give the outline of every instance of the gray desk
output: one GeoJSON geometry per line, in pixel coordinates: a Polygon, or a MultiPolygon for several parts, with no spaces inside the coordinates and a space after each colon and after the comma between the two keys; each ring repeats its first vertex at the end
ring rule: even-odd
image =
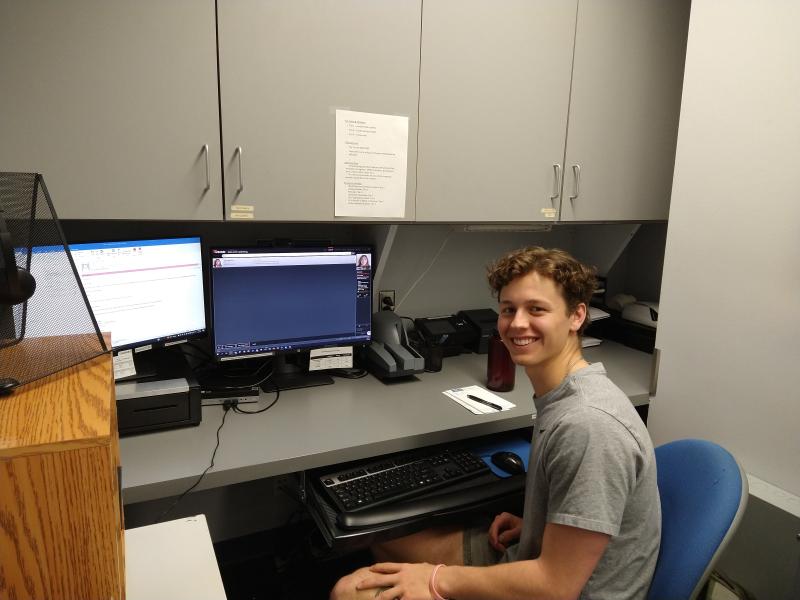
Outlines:
{"type": "MultiPolygon", "coordinates": [[[[533,409],[531,386],[522,369],[517,369],[515,390],[500,395],[517,405],[514,410],[486,415],[473,415],[440,392],[454,387],[485,383],[486,356],[470,354],[445,359],[442,372],[419,374],[418,380],[385,384],[370,375],[358,380],[337,379],[334,385],[283,392],[276,405],[264,413],[256,415],[241,415],[231,412],[227,416],[215,462],[197,489],[206,489],[434,444],[480,436],[530,426],[533,409]]],[[[140,502],[179,494],[192,484],[209,463],[223,414],[222,407],[205,407],[200,426],[123,438],[120,442],[124,503],[140,502]]],[[[612,380],[638,405],[647,403],[651,356],[612,342],[605,342],[598,347],[586,349],[584,353],[589,362],[603,362],[612,380]]],[[[262,394],[262,404],[274,397],[270,394],[262,394]]]]}

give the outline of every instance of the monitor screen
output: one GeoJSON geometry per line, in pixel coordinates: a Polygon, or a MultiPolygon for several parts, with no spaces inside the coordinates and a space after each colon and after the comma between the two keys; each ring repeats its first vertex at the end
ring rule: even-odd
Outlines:
{"type": "Polygon", "coordinates": [[[215,355],[222,360],[240,358],[272,352],[364,343],[371,339],[371,300],[372,256],[371,249],[366,247],[328,247],[315,249],[217,248],[211,249],[211,297],[215,355]]]}
{"type": "Polygon", "coordinates": [[[203,282],[201,242],[199,237],[69,244],[69,248],[100,330],[111,333],[113,349],[117,350],[159,344],[178,343],[203,335],[206,329],[203,282]]]}

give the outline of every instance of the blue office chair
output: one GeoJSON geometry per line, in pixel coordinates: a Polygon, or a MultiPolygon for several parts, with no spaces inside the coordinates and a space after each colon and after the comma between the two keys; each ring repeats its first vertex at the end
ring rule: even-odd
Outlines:
{"type": "Polygon", "coordinates": [[[703,588],[717,559],[736,530],[744,512],[748,498],[748,485],[746,476],[735,458],[721,446],[705,440],[685,439],[665,444],[655,449],[662,514],[662,534],[659,554],[655,571],[648,595],[648,600],[694,600],[703,588]]]}

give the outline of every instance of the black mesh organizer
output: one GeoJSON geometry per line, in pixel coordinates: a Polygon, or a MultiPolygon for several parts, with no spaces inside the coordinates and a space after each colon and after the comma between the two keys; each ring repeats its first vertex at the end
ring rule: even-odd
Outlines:
{"type": "Polygon", "coordinates": [[[0,392],[6,392],[16,386],[33,381],[94,357],[109,350],[99,330],[66,243],[42,175],[35,173],[0,173],[0,392]]]}

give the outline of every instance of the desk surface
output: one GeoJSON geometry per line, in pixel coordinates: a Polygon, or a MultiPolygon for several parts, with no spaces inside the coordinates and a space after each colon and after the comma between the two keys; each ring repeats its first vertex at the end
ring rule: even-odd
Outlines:
{"type": "MultiPolygon", "coordinates": [[[[524,371],[518,367],[514,391],[498,394],[517,405],[513,410],[485,415],[474,415],[441,393],[450,388],[476,384],[485,385],[486,355],[467,354],[445,359],[441,373],[422,373],[414,380],[386,384],[370,375],[358,380],[337,379],[333,385],[282,392],[278,403],[267,411],[257,415],[242,415],[230,412],[222,429],[214,468],[208,472],[197,489],[206,489],[424,446],[480,436],[530,426],[533,412],[532,389],[524,371]]],[[[208,465],[216,442],[216,433],[223,416],[222,407],[203,407],[203,420],[199,426],[127,437],[120,440],[124,502],[133,503],[179,494],[192,484],[208,465]]],[[[603,362],[611,379],[638,405],[647,404],[651,361],[651,355],[607,341],[599,346],[583,350],[589,362],[603,362]]],[[[275,396],[262,393],[261,407],[275,396]]],[[[244,407],[252,410],[257,404],[244,407]]]]}

